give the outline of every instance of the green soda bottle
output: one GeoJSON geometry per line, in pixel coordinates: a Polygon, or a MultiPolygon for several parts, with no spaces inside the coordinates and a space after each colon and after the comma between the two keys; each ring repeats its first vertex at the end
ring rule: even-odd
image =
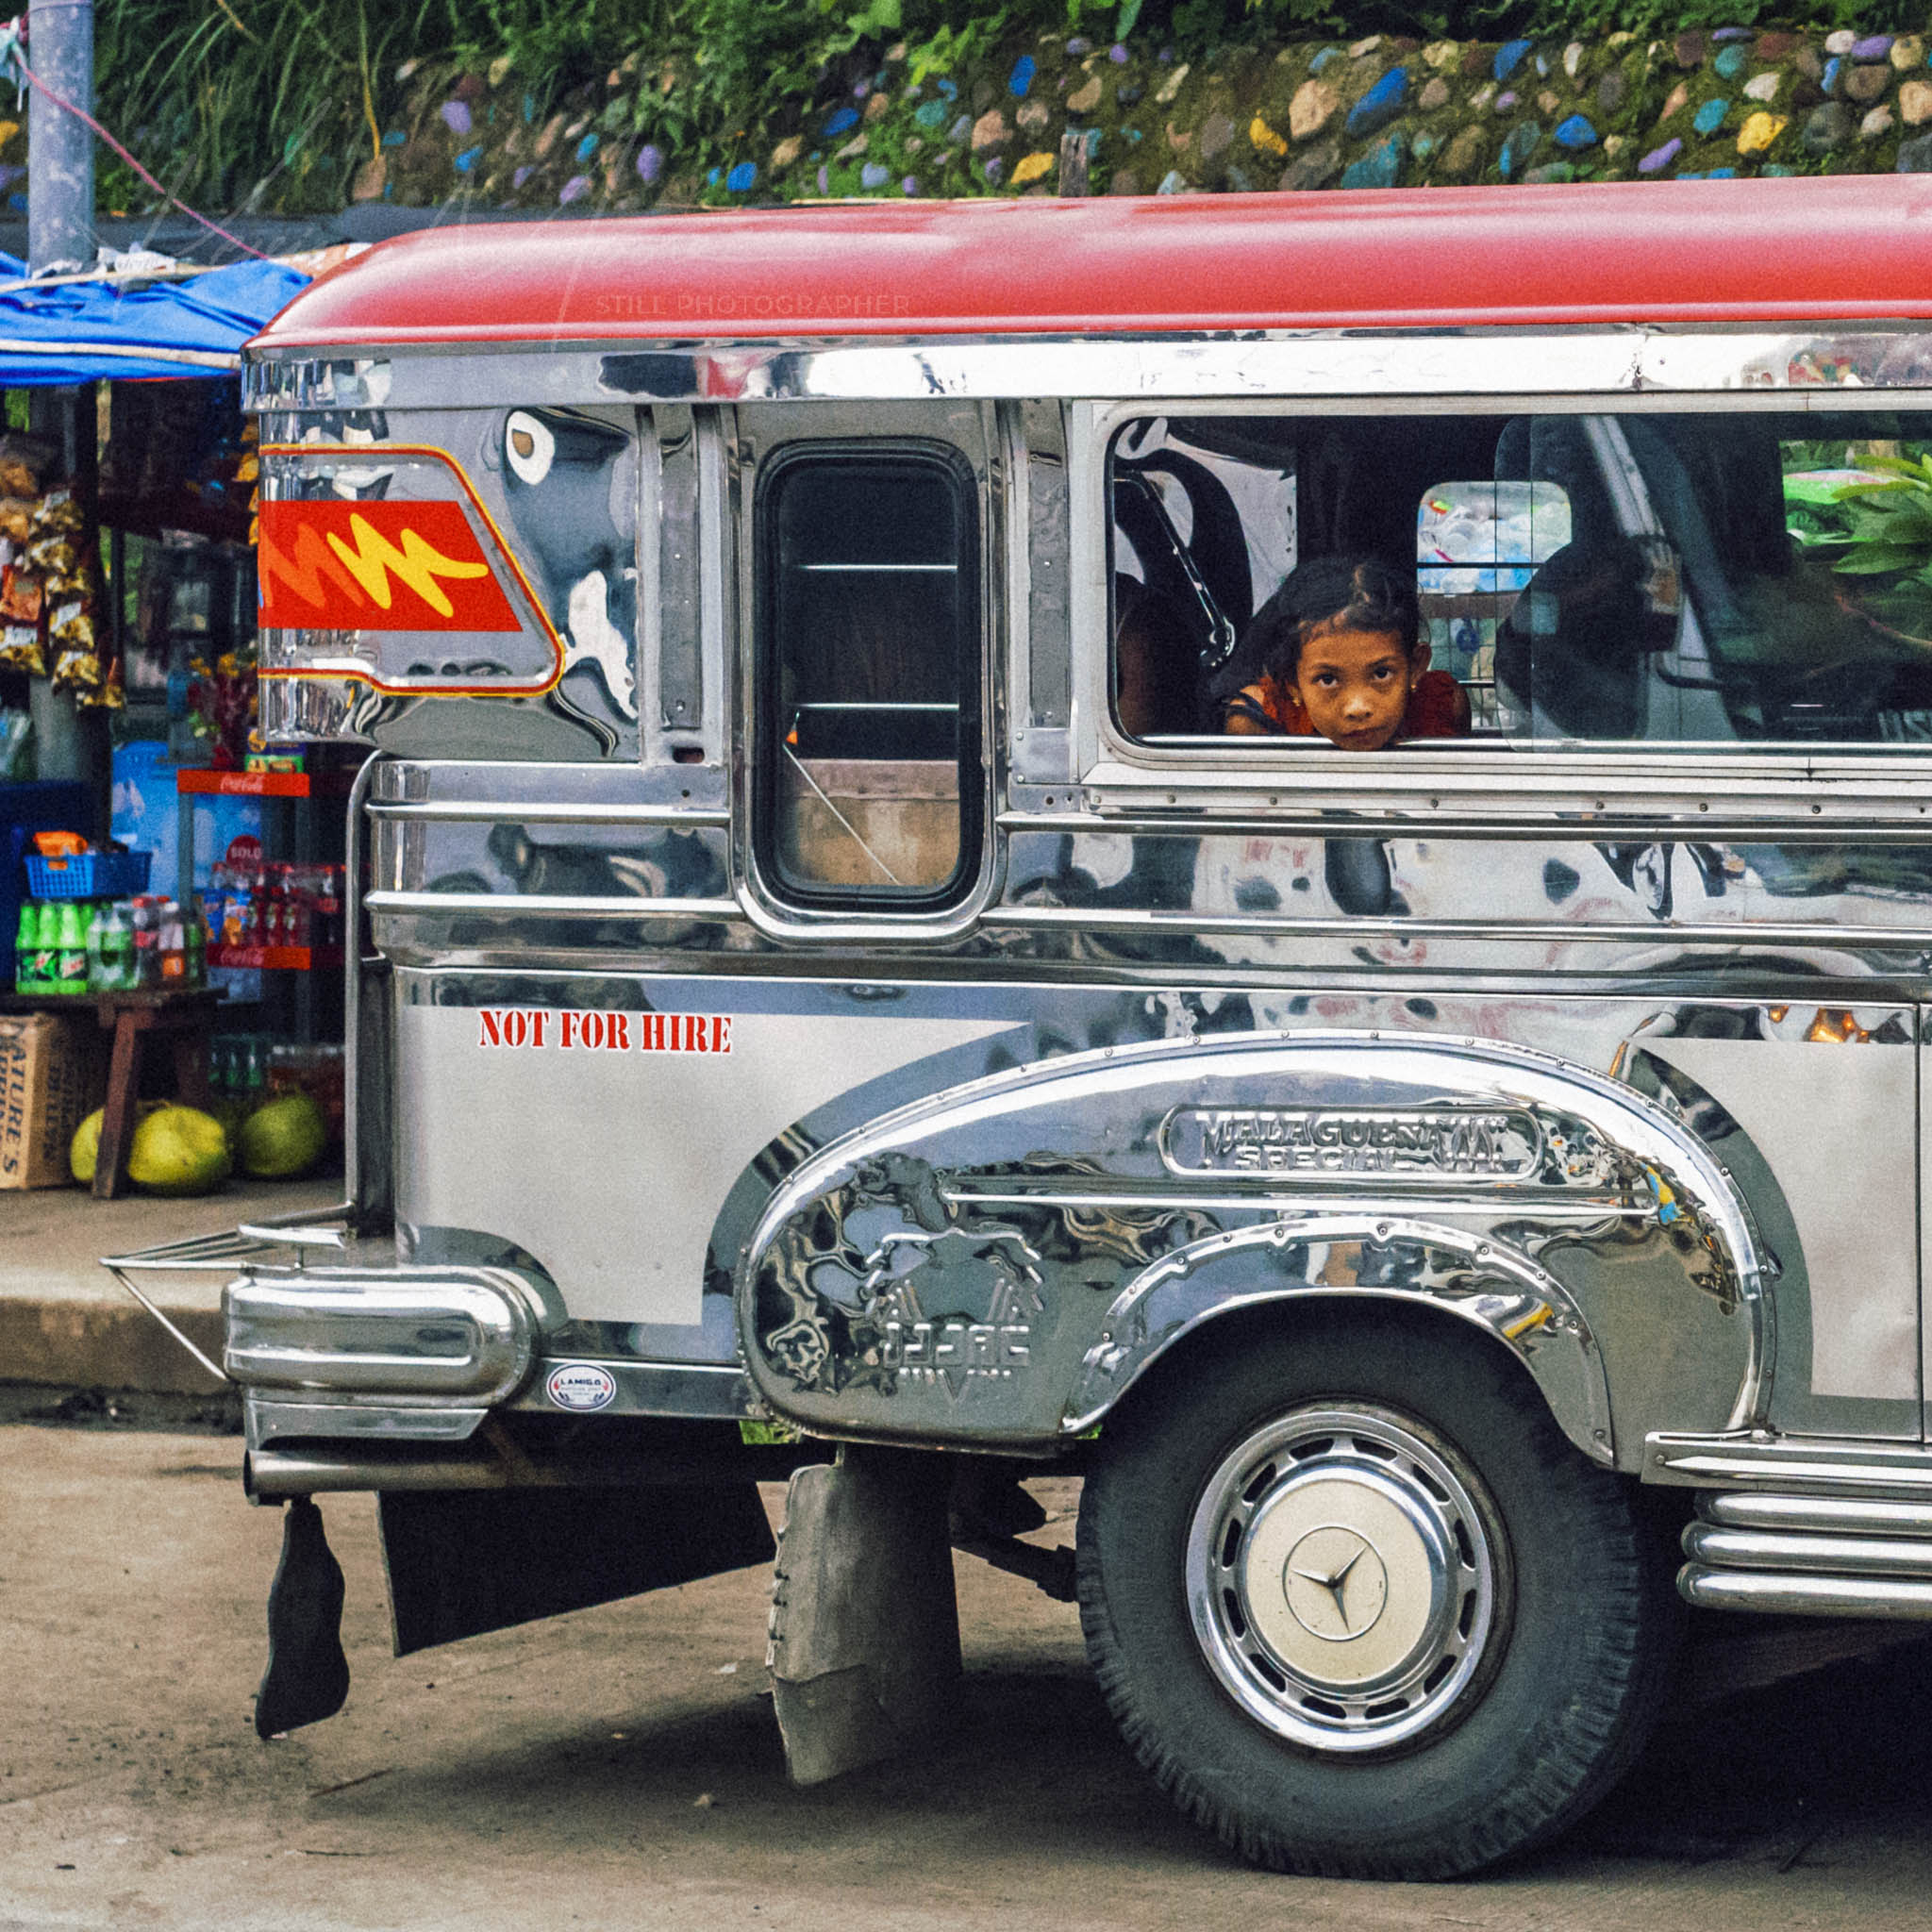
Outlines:
{"type": "Polygon", "coordinates": [[[38,932],[35,902],[25,901],[21,905],[15,946],[15,990],[24,995],[38,991],[34,976],[35,953],[38,932]]]}
{"type": "Polygon", "coordinates": [[[43,995],[56,990],[58,908],[54,903],[42,901],[39,905],[33,953],[34,991],[43,995]]]}
{"type": "Polygon", "coordinates": [[[85,993],[87,983],[87,966],[86,933],[80,902],[67,901],[61,904],[58,924],[56,974],[58,982],[56,990],[64,995],[85,993]]]}

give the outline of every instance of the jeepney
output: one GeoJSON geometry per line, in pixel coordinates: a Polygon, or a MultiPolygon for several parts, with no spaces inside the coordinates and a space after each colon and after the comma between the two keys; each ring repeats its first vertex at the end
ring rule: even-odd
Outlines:
{"type": "Polygon", "coordinates": [[[1880,1619],[1932,1616],[1932,1450],[1925,1442],[1922,1069],[1932,938],[1932,186],[1856,179],[808,208],[436,232],[389,242],[311,286],[250,347],[245,390],[260,423],[263,730],[369,747],[348,811],[356,886],[347,1199],[332,1220],[125,1258],[226,1271],[225,1371],[244,1395],[249,1492],[290,1507],[263,1730],[326,1716],[346,1689],[316,1493],[377,1491],[400,1649],[772,1557],[755,1479],[792,1474],[772,1626],[777,1708],[795,1776],[818,1777],[929,1735],[958,1672],[954,1542],[1076,1597],[1097,1675],[1132,1747],[1181,1807],[1249,1858],[1293,1870],[1424,1877],[1466,1873],[1560,1832],[1632,1761],[1666,1693],[1686,1607],[1880,1619]],[[1198,695],[1297,562],[1348,551],[1415,568],[1433,658],[1470,695],[1469,736],[1348,754],[1317,738],[1223,736],[1198,695]],[[1076,1557],[1036,1547],[1020,1475],[1084,1475],[1076,1557]],[[1147,634],[1184,647],[1150,700],[1147,634]]]}

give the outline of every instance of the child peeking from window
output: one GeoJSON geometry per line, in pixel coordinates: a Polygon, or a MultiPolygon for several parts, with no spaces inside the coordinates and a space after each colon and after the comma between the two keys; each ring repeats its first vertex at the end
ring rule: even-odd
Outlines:
{"type": "Polygon", "coordinates": [[[1452,675],[1429,669],[1430,646],[1422,637],[1414,576],[1370,558],[1332,557],[1313,559],[1293,570],[1257,613],[1215,686],[1225,733],[1319,736],[1348,751],[1374,751],[1407,740],[1464,736],[1471,729],[1468,696],[1452,675]]]}

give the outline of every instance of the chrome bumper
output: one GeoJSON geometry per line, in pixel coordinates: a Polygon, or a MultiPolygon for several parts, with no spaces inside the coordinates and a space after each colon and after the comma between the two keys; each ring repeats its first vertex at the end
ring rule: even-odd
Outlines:
{"type": "Polygon", "coordinates": [[[523,1277],[500,1268],[397,1267],[378,1273],[342,1266],[246,1274],[230,1282],[224,1292],[224,1373],[244,1388],[293,1392],[408,1397],[491,1407],[511,1398],[527,1379],[535,1356],[541,1307],[523,1277]]]}
{"type": "Polygon", "coordinates": [[[506,1267],[399,1266],[388,1242],[370,1242],[359,1255],[341,1226],[243,1226],[235,1230],[104,1259],[103,1265],[212,1374],[242,1389],[249,1449],[276,1438],[316,1436],[458,1441],[470,1437],[491,1408],[512,1400],[530,1379],[538,1354],[543,1309],[536,1290],[524,1276],[506,1267]],[[138,1276],[168,1272],[225,1273],[223,1359],[211,1361],[142,1291],[138,1276]],[[320,1248],[331,1254],[329,1265],[308,1266],[308,1256],[320,1248]]]}

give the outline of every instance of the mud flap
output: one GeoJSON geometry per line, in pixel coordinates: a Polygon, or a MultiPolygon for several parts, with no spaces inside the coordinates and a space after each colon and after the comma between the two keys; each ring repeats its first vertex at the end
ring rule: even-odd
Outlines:
{"type": "Polygon", "coordinates": [[[770,1560],[776,1549],[754,1482],[700,1486],[625,1486],[505,1491],[383,1492],[378,1498],[378,1516],[389,1585],[396,1655],[770,1560]]]}
{"type": "Polygon", "coordinates": [[[929,1748],[948,1731],[957,1711],[961,1661],[947,1513],[951,1474],[946,1458],[929,1454],[845,1445],[836,1464],[809,1466],[793,1473],[775,1574],[768,1661],[790,1776],[798,1785],[810,1785],[914,1748],[929,1748]]]}
{"type": "Polygon", "coordinates": [[[268,1597],[269,1660],[256,1698],[255,1729],[264,1740],[336,1714],[346,1699],[351,1675],[340,1635],[344,1591],[343,1574],[326,1541],[320,1509],[310,1498],[295,1497],[287,1506],[283,1547],[268,1597]]]}

